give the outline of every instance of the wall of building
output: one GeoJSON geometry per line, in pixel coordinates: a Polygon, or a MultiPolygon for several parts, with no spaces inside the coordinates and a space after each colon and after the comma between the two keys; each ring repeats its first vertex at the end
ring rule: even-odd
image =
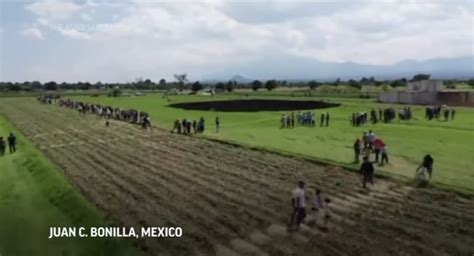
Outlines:
{"type": "Polygon", "coordinates": [[[397,103],[398,101],[398,92],[384,92],[379,94],[379,101],[387,103],[397,103]]]}
{"type": "Polygon", "coordinates": [[[442,92],[438,92],[437,99],[437,104],[455,105],[474,106],[474,93],[466,91],[444,91],[442,92]]]}
{"type": "Polygon", "coordinates": [[[407,91],[411,91],[426,92],[424,91],[432,92],[444,90],[445,88],[442,80],[421,80],[423,81],[408,82],[407,85],[407,91]]]}
{"type": "Polygon", "coordinates": [[[379,94],[379,101],[389,103],[393,103],[414,104],[428,104],[436,102],[437,98],[437,93],[435,92],[431,92],[427,91],[425,92],[388,92],[379,94]]]}

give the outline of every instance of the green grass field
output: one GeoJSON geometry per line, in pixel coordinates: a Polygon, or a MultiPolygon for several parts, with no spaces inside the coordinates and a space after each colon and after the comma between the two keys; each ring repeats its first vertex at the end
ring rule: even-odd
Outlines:
{"type": "MultiPolygon", "coordinates": [[[[362,136],[363,131],[371,129],[388,144],[390,164],[376,169],[378,173],[407,181],[413,177],[416,168],[425,154],[432,154],[435,160],[433,183],[441,187],[468,194],[474,194],[474,124],[474,108],[456,108],[456,116],[454,121],[427,121],[424,117],[424,106],[413,107],[414,119],[410,121],[397,121],[387,124],[367,124],[362,127],[352,127],[349,123],[349,117],[353,112],[368,111],[372,108],[381,108],[389,106],[400,107],[395,105],[378,104],[372,99],[325,98],[324,100],[342,103],[342,106],[325,110],[331,114],[330,127],[298,127],[294,129],[279,129],[279,120],[283,112],[246,112],[221,113],[210,111],[191,111],[167,107],[170,103],[194,101],[221,100],[244,98],[251,98],[308,99],[308,97],[291,97],[291,92],[280,92],[269,94],[264,92],[250,93],[250,96],[245,96],[246,92],[211,97],[207,96],[171,96],[169,102],[157,94],[140,97],[123,97],[117,98],[84,96],[75,98],[90,102],[106,104],[119,107],[130,107],[149,112],[151,116],[153,124],[170,130],[175,119],[197,119],[202,116],[206,119],[206,131],[204,136],[216,139],[243,144],[248,146],[287,153],[355,168],[352,146],[355,139],[362,136]],[[215,132],[214,122],[216,115],[220,116],[222,129],[220,133],[215,132]]],[[[318,117],[321,111],[315,110],[318,117]]],[[[315,97],[320,100],[324,98],[315,97]]]]}
{"type": "Polygon", "coordinates": [[[67,182],[62,174],[56,169],[19,133],[4,119],[0,117],[0,136],[6,137],[10,132],[14,132],[19,143],[17,152],[13,154],[8,153],[0,159],[0,255],[83,255],[134,255],[138,254],[127,241],[114,239],[72,238],[48,239],[50,226],[82,226],[86,227],[93,226],[106,226],[107,224],[97,210],[92,206],[67,182]]]}

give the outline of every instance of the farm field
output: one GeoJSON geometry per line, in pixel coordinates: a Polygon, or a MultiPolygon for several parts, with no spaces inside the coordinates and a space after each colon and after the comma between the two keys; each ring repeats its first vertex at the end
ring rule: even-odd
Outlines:
{"type": "MultiPolygon", "coordinates": [[[[361,190],[359,175],[334,167],[328,167],[298,158],[170,133],[166,124],[175,119],[171,114],[193,117],[199,113],[179,111],[158,107],[152,114],[153,122],[161,121],[166,128],[143,131],[140,127],[122,122],[112,121],[110,127],[105,127],[103,120],[91,115],[80,116],[77,112],[52,105],[41,105],[35,99],[1,99],[0,112],[55,164],[59,167],[67,178],[87,199],[105,213],[112,222],[128,226],[179,226],[183,228],[183,238],[140,240],[137,246],[151,255],[363,255],[471,255],[474,251],[474,205],[474,200],[435,188],[419,189],[394,181],[378,180],[372,191],[361,190]],[[333,202],[333,216],[327,229],[303,226],[300,232],[288,233],[285,226],[290,212],[289,205],[291,192],[297,180],[305,180],[312,191],[318,186],[333,202]]],[[[278,126],[279,113],[253,113],[270,120],[249,120],[248,124],[266,124],[260,128],[256,125],[257,134],[263,135],[265,127],[278,126]]],[[[237,131],[244,115],[236,112],[236,118],[222,114],[224,132],[210,136],[225,139],[227,129],[237,131]]],[[[303,127],[291,131],[276,130],[278,135],[290,136],[290,132],[305,131],[303,127]]],[[[161,102],[156,95],[137,102],[161,102]]],[[[455,131],[470,131],[461,122],[455,131]]],[[[332,121],[343,123],[342,117],[335,113],[332,121]]],[[[447,128],[447,124],[440,122],[437,132],[447,128]]],[[[390,124],[386,128],[397,125],[408,128],[412,125],[390,124]]],[[[243,123],[242,130],[249,129],[243,123]]],[[[127,105],[127,100],[119,103],[127,105]]]]}
{"type": "Polygon", "coordinates": [[[18,151],[13,154],[8,153],[0,158],[0,255],[89,255],[142,255],[139,251],[133,248],[127,241],[115,239],[89,240],[74,238],[48,240],[50,226],[106,226],[107,224],[102,215],[71,186],[58,170],[53,167],[31,144],[0,115],[0,136],[7,136],[11,131],[15,134],[19,142],[18,151]]]}
{"type": "Polygon", "coordinates": [[[280,116],[291,111],[238,112],[222,112],[185,110],[168,107],[172,103],[215,100],[246,99],[251,98],[307,100],[312,97],[291,97],[289,92],[279,91],[270,94],[264,91],[256,93],[249,92],[214,96],[170,96],[170,102],[156,94],[142,97],[75,97],[81,100],[93,103],[107,104],[113,106],[139,109],[147,112],[151,115],[153,124],[165,129],[171,130],[174,120],[184,118],[198,120],[202,115],[206,120],[206,128],[205,137],[242,144],[248,146],[299,155],[352,168],[359,168],[353,162],[353,153],[352,146],[356,137],[361,137],[363,132],[371,129],[388,144],[390,164],[383,167],[377,167],[377,173],[403,180],[412,179],[415,170],[424,155],[429,153],[435,157],[435,173],[433,179],[435,185],[464,193],[474,194],[474,158],[474,108],[456,107],[456,115],[454,121],[427,121],[424,117],[424,106],[412,107],[415,119],[408,121],[395,121],[391,123],[366,124],[360,127],[352,127],[349,123],[349,117],[354,112],[369,111],[373,108],[398,107],[403,105],[392,105],[374,103],[374,99],[329,98],[313,97],[314,99],[342,103],[340,107],[315,111],[318,119],[322,111],[331,113],[330,127],[298,127],[294,129],[280,129],[280,116]],[[220,133],[215,132],[214,119],[218,114],[220,118],[222,128],[220,133]]]}

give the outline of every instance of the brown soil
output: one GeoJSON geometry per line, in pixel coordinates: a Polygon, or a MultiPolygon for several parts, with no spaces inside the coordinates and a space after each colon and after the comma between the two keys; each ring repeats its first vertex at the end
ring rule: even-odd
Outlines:
{"type": "Polygon", "coordinates": [[[367,191],[361,189],[359,175],[337,168],[329,168],[302,160],[170,133],[159,129],[145,131],[138,127],[120,122],[112,122],[110,127],[105,127],[104,121],[94,116],[81,116],[75,112],[55,106],[40,105],[32,100],[21,99],[15,104],[0,102],[0,111],[58,166],[73,185],[91,202],[103,211],[112,221],[124,226],[182,226],[184,236],[178,239],[142,239],[136,244],[150,255],[403,255],[473,255],[474,245],[474,200],[436,189],[420,189],[378,179],[374,189],[367,191]],[[329,226],[303,226],[299,231],[287,232],[285,226],[290,213],[289,204],[291,191],[299,179],[307,181],[309,192],[319,187],[333,202],[334,214],[329,226]]]}
{"type": "Polygon", "coordinates": [[[308,101],[286,100],[274,100],[252,99],[246,100],[239,100],[217,101],[192,102],[186,103],[177,103],[168,105],[171,107],[189,110],[212,110],[226,112],[246,112],[269,111],[284,111],[301,110],[322,109],[340,106],[340,103],[334,103],[318,101],[308,101]]]}

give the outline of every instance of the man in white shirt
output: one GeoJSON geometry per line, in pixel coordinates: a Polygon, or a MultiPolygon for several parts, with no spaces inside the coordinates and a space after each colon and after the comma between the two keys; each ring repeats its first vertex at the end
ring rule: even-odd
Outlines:
{"type": "Polygon", "coordinates": [[[292,229],[295,222],[295,218],[296,220],[296,227],[298,230],[299,226],[306,216],[305,205],[305,192],[304,190],[305,184],[303,181],[299,181],[297,186],[292,192],[292,203],[293,211],[291,216],[290,227],[292,229]]]}

